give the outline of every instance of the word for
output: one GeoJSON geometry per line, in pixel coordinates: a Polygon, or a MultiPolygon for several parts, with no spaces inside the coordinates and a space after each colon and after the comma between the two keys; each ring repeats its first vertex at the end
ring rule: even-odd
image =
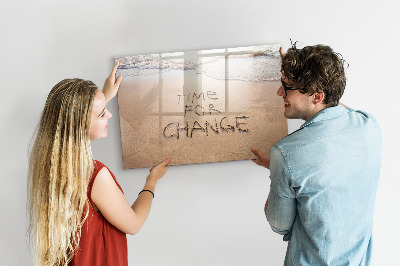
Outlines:
{"type": "MultiPolygon", "coordinates": [[[[204,116],[206,111],[206,109],[201,105],[196,105],[194,109],[193,110],[193,106],[191,106],[185,105],[184,111],[184,115],[185,117],[187,113],[193,112],[197,115],[200,116],[204,116]]],[[[216,107],[212,104],[209,104],[207,113],[212,114],[212,112],[217,113],[222,113],[218,110],[214,108],[216,107]]]]}
{"type": "Polygon", "coordinates": [[[189,127],[189,122],[184,122],[182,126],[180,123],[170,123],[164,128],[163,133],[164,138],[174,138],[179,139],[181,135],[181,132],[184,132],[186,136],[192,138],[194,132],[198,131],[204,133],[209,137],[209,132],[213,132],[218,135],[221,132],[235,132],[235,128],[240,132],[247,132],[251,131],[247,128],[243,128],[242,126],[247,124],[246,120],[250,118],[246,116],[242,116],[240,117],[235,117],[235,125],[230,125],[226,123],[226,117],[222,117],[218,122],[216,118],[215,123],[211,123],[207,121],[202,126],[198,121],[194,121],[189,127]]]}

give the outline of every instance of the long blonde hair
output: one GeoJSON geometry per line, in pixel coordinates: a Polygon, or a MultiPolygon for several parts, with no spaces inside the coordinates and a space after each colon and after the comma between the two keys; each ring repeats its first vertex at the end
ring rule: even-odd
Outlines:
{"type": "Polygon", "coordinates": [[[93,170],[93,164],[90,143],[90,128],[92,107],[97,88],[93,82],[79,79],[65,79],[54,86],[47,98],[36,133],[35,140],[30,155],[28,179],[28,205],[30,222],[28,231],[32,238],[34,249],[34,259],[35,265],[67,265],[72,258],[80,240],[81,228],[87,217],[88,212],[87,189],[93,170]]]}

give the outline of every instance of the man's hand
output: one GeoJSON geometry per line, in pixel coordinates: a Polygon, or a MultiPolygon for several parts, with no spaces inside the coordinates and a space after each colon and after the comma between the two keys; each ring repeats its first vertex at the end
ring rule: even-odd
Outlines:
{"type": "Polygon", "coordinates": [[[344,108],[349,109],[349,107],[340,102],[339,101],[339,105],[342,105],[344,108]]]}
{"type": "Polygon", "coordinates": [[[122,75],[121,75],[117,77],[119,78],[115,79],[117,69],[119,65],[119,64],[118,60],[111,73],[107,78],[105,81],[102,92],[104,93],[106,103],[112,99],[117,93],[121,82],[122,80],[122,75]]]}
{"type": "Polygon", "coordinates": [[[256,159],[252,159],[252,161],[259,165],[269,169],[270,165],[270,156],[261,152],[260,150],[255,147],[252,147],[251,150],[258,158],[256,159]]]}
{"type": "Polygon", "coordinates": [[[285,54],[282,47],[280,47],[279,51],[280,53],[282,59],[285,55],[285,54]]]}

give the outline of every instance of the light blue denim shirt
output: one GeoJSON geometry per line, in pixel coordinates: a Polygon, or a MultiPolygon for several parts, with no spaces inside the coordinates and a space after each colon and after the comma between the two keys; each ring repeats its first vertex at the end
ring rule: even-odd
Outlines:
{"type": "Polygon", "coordinates": [[[274,145],[271,151],[270,175],[271,181],[270,191],[268,199],[269,203],[266,213],[267,219],[274,231],[283,235],[284,241],[289,241],[284,265],[371,265],[372,233],[373,216],[375,197],[380,172],[381,154],[381,132],[377,121],[368,113],[347,109],[342,106],[337,106],[322,110],[302,125],[300,129],[287,136],[274,145]]]}

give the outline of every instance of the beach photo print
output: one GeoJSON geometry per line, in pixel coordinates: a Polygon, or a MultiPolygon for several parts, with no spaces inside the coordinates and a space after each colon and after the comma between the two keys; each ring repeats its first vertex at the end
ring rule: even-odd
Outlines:
{"type": "Polygon", "coordinates": [[[268,152],[274,144],[288,133],[287,121],[283,116],[282,100],[276,93],[280,85],[280,44],[193,51],[117,57],[114,60],[120,62],[116,75],[124,75],[118,94],[118,100],[121,135],[123,165],[124,169],[150,167],[169,157],[173,159],[169,165],[176,165],[252,159],[256,158],[249,148],[257,147],[263,152],[268,152]]]}

